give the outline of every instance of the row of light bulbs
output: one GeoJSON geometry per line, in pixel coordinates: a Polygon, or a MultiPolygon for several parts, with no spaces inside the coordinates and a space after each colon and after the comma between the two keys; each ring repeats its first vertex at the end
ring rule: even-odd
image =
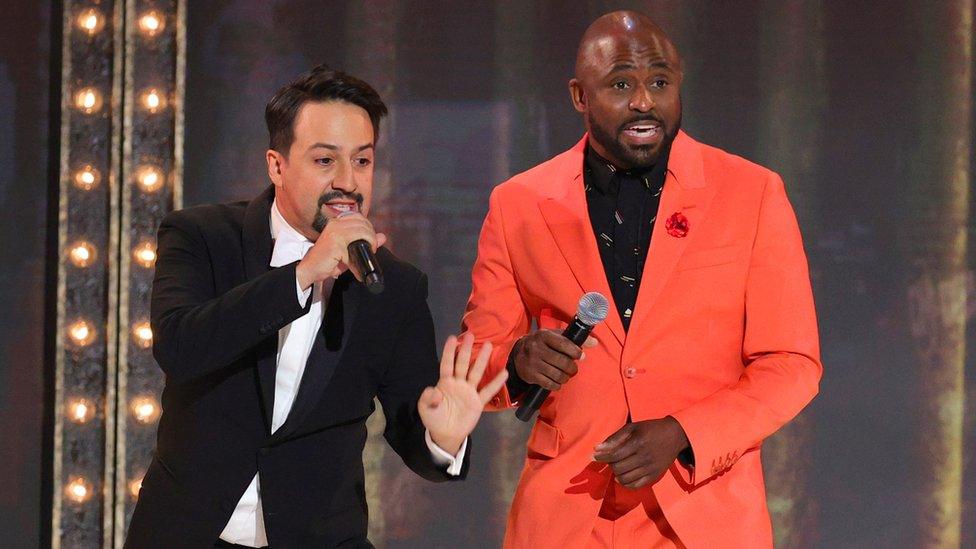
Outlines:
{"type": "MultiPolygon", "coordinates": [[[[89,500],[93,493],[93,488],[90,482],[82,476],[74,476],[69,479],[64,491],[66,499],[77,504],[84,503],[89,500]]],[[[142,477],[131,480],[128,484],[128,490],[129,494],[133,499],[137,499],[142,486],[142,477]]]]}
{"type": "MultiPolygon", "coordinates": [[[[98,254],[96,249],[92,243],[81,239],[70,246],[67,253],[69,261],[76,267],[83,268],[90,266],[96,261],[98,254]]],[[[147,240],[142,242],[132,249],[132,256],[135,263],[145,268],[149,268],[153,267],[156,257],[155,243],[147,240]]]]}
{"type": "MultiPolygon", "coordinates": [[[[104,104],[104,98],[101,92],[97,88],[91,87],[83,87],[75,92],[74,97],[74,105],[77,109],[86,114],[93,114],[99,112],[104,104]]],[[[140,106],[151,114],[155,114],[162,111],[167,107],[168,103],[165,93],[157,88],[147,88],[140,93],[139,98],[139,102],[140,106]]]]}
{"type": "MultiPolygon", "coordinates": [[[[143,191],[150,193],[156,192],[163,187],[166,181],[166,174],[159,168],[150,164],[144,164],[136,168],[135,175],[135,181],[143,191]]],[[[96,168],[88,163],[79,167],[72,176],[72,180],[76,188],[85,191],[89,191],[97,187],[101,180],[101,172],[96,168]]]]}
{"type": "MultiPolygon", "coordinates": [[[[80,12],[76,20],[76,26],[89,36],[94,36],[104,29],[106,24],[106,18],[97,8],[90,8],[80,12]]],[[[166,23],[163,14],[156,10],[149,10],[141,15],[137,20],[137,24],[140,32],[147,38],[153,38],[160,34],[165,28],[166,23]]]]}
{"type": "MultiPolygon", "coordinates": [[[[83,347],[90,345],[95,339],[97,335],[97,331],[92,323],[85,319],[79,319],[74,322],[68,327],[67,332],[69,338],[76,346],[83,347]]],[[[149,322],[140,322],[133,325],[132,330],[134,341],[140,348],[147,349],[152,348],[153,333],[149,322]]]]}
{"type": "MultiPolygon", "coordinates": [[[[134,398],[130,406],[130,410],[135,420],[140,423],[144,424],[148,424],[152,423],[158,419],[160,411],[159,407],[155,399],[150,396],[134,398]]],[[[75,398],[70,400],[67,406],[67,418],[74,423],[80,424],[84,424],[91,420],[95,415],[96,407],[90,400],[83,398],[75,398]]]]}

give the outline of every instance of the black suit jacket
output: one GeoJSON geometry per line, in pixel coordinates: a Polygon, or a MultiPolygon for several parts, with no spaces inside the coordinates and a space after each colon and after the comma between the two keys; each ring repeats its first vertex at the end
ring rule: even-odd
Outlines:
{"type": "Polygon", "coordinates": [[[166,375],[155,455],[144,479],[125,543],[126,548],[212,548],[255,473],[259,472],[266,531],[272,548],[371,547],[366,538],[367,518],[362,453],[367,435],[365,421],[374,410],[374,396],[380,399],[387,421],[384,437],[412,470],[433,482],[465,477],[469,451],[460,477],[452,477],[432,462],[415,404],[425,386],[437,384],[438,369],[432,320],[426,301],[426,275],[382,249],[376,254],[385,276],[386,290],[373,296],[347,272],[336,281],[291,412],[279,430],[270,434],[279,330],[306,312],[296,298],[296,263],[271,270],[270,208],[274,195],[273,186],[252,202],[205,206],[169,213],[158,231],[158,256],[151,303],[154,356],[166,375]]]}

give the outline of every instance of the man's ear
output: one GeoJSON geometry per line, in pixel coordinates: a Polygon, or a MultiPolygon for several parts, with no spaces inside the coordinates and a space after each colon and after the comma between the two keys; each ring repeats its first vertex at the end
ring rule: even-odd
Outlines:
{"type": "Polygon", "coordinates": [[[285,160],[284,155],[273,149],[268,149],[266,152],[266,158],[268,171],[268,175],[271,180],[276,186],[280,186],[282,182],[281,167],[285,160]]]}
{"type": "Polygon", "coordinates": [[[569,81],[569,89],[574,108],[581,113],[586,112],[586,96],[582,86],[578,79],[574,78],[569,81]]]}

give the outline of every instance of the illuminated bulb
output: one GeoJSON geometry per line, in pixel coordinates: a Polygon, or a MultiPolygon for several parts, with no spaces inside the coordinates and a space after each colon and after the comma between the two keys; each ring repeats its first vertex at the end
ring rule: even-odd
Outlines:
{"type": "Polygon", "coordinates": [[[149,322],[144,322],[135,325],[133,328],[133,333],[139,346],[143,348],[147,348],[151,347],[153,334],[149,322]]]}
{"type": "Polygon", "coordinates": [[[95,88],[87,87],[77,91],[74,98],[75,100],[75,105],[78,109],[87,114],[91,114],[100,110],[102,103],[102,98],[100,93],[95,88]]]}
{"type": "Polygon", "coordinates": [[[98,10],[92,9],[87,9],[79,14],[77,20],[77,24],[79,28],[90,36],[92,36],[100,31],[104,27],[105,19],[98,10]]]}
{"type": "Polygon", "coordinates": [[[139,168],[136,173],[136,179],[141,188],[147,192],[154,192],[158,190],[163,186],[164,180],[164,176],[160,170],[153,166],[146,165],[139,168]]]}
{"type": "Polygon", "coordinates": [[[94,246],[85,241],[78,241],[70,249],[68,253],[71,263],[76,266],[82,268],[86,267],[93,263],[97,255],[94,246]]]}
{"type": "Polygon", "coordinates": [[[130,495],[133,499],[137,499],[142,486],[142,479],[141,477],[130,481],[128,485],[130,495]]]}
{"type": "Polygon", "coordinates": [[[75,399],[70,402],[68,406],[68,417],[73,422],[81,424],[86,422],[93,417],[95,409],[94,405],[89,401],[85,399],[75,399]]]}
{"type": "Polygon", "coordinates": [[[158,406],[153,398],[149,397],[141,397],[134,400],[131,405],[132,412],[138,422],[145,424],[151,423],[156,420],[159,414],[158,406]]]}
{"type": "Polygon", "coordinates": [[[153,267],[156,257],[155,245],[151,242],[147,241],[140,244],[133,249],[133,257],[137,264],[141,265],[142,267],[149,268],[153,267]]]}
{"type": "Polygon", "coordinates": [[[166,107],[166,100],[162,92],[154,88],[150,88],[142,93],[141,98],[141,103],[143,107],[151,113],[155,114],[166,107]]]}
{"type": "Polygon", "coordinates": [[[82,477],[72,477],[72,478],[65,488],[65,497],[71,501],[78,503],[83,503],[88,500],[92,492],[92,486],[82,477]]]}
{"type": "Polygon", "coordinates": [[[139,18],[138,25],[141,32],[146,36],[152,38],[161,32],[165,26],[165,21],[162,15],[158,12],[154,10],[145,13],[139,18]]]}
{"type": "Polygon", "coordinates": [[[74,183],[77,188],[85,191],[89,191],[96,187],[100,181],[100,172],[91,165],[85,165],[74,174],[74,183]]]}
{"type": "Polygon", "coordinates": [[[70,338],[76,345],[85,346],[91,343],[94,339],[96,334],[93,326],[84,320],[78,320],[68,328],[68,334],[70,338]]]}

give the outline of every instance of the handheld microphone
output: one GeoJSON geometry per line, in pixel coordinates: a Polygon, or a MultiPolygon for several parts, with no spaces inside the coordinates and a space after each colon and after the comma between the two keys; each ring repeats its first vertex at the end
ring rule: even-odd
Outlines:
{"type": "MultiPolygon", "coordinates": [[[[594,326],[605,320],[609,311],[609,303],[606,297],[597,292],[588,292],[579,301],[577,313],[572,322],[567,326],[562,335],[578,346],[582,346],[589,335],[594,326]]],[[[526,422],[530,420],[549,395],[550,391],[537,385],[532,385],[516,412],[516,417],[520,420],[526,422]]]]}
{"type": "MultiPolygon", "coordinates": [[[[383,274],[370,245],[366,240],[361,239],[353,242],[348,245],[348,253],[350,260],[361,275],[363,282],[371,294],[380,294],[384,289],[384,279],[383,274]]],[[[356,212],[342,212],[336,218],[340,218],[346,215],[352,215],[356,212]]]]}

